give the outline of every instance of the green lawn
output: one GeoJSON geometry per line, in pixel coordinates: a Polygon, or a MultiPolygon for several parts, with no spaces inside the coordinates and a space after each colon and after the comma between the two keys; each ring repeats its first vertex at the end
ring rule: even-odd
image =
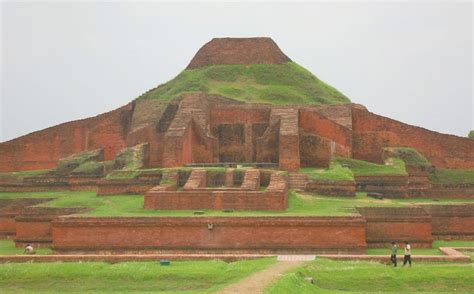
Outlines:
{"type": "Polygon", "coordinates": [[[157,262],[127,262],[114,264],[98,262],[44,263],[13,263],[0,265],[0,288],[2,293],[137,293],[213,293],[225,286],[266,267],[276,261],[273,257],[264,259],[248,260],[229,263],[221,261],[171,261],[171,266],[162,266],[157,262]]]}
{"type": "Polygon", "coordinates": [[[405,168],[405,164],[402,159],[396,158],[391,158],[387,160],[386,164],[377,164],[365,161],[348,158],[338,157],[335,161],[340,164],[349,168],[355,176],[379,176],[388,175],[392,176],[401,175],[408,175],[405,168]]]}
{"type": "Polygon", "coordinates": [[[299,172],[306,174],[310,180],[336,181],[354,181],[353,172],[348,168],[343,167],[338,163],[333,161],[328,169],[312,168],[301,168],[299,172]]]}
{"type": "MultiPolygon", "coordinates": [[[[464,240],[455,240],[449,241],[437,240],[432,243],[432,248],[420,248],[412,247],[412,251],[413,255],[443,255],[441,251],[439,251],[438,247],[474,247],[474,241],[464,240]]],[[[366,254],[371,255],[390,255],[390,244],[387,244],[387,248],[372,248],[366,250],[366,254]]],[[[403,255],[403,248],[399,248],[398,255],[403,255]]],[[[468,253],[469,251],[464,252],[468,253]]]]}
{"type": "MultiPolygon", "coordinates": [[[[0,240],[0,255],[19,255],[24,254],[24,249],[22,248],[16,248],[13,240],[0,240]]],[[[35,248],[35,251],[37,255],[44,255],[51,254],[51,249],[49,248],[35,248]]]]}
{"type": "Polygon", "coordinates": [[[289,191],[289,208],[285,211],[240,211],[228,212],[208,210],[204,210],[204,214],[200,215],[195,215],[193,210],[176,211],[148,210],[143,209],[143,195],[96,196],[96,192],[90,191],[74,191],[70,192],[58,192],[8,193],[4,192],[0,193],[0,198],[22,198],[26,197],[35,198],[57,198],[47,203],[40,204],[40,206],[61,207],[87,207],[91,209],[81,216],[320,216],[343,216],[358,215],[354,207],[375,206],[402,207],[414,204],[442,204],[472,202],[474,200],[460,199],[445,199],[434,201],[426,198],[404,199],[386,199],[380,200],[369,197],[364,193],[357,193],[357,197],[331,197],[308,193],[301,193],[293,191],[289,191]]]}
{"type": "Polygon", "coordinates": [[[174,98],[185,92],[203,92],[211,94],[217,94],[229,98],[245,102],[278,104],[282,105],[289,104],[333,104],[350,103],[349,99],[334,88],[320,80],[307,70],[293,62],[282,64],[225,65],[216,65],[195,69],[183,71],[173,79],[143,94],[137,99],[158,99],[166,101],[174,98]]]}
{"type": "Polygon", "coordinates": [[[288,273],[270,285],[266,290],[265,294],[308,293],[379,293],[383,292],[404,293],[474,293],[474,264],[436,263],[416,263],[410,268],[394,267],[374,262],[352,261],[334,261],[320,258],[288,273]],[[307,282],[304,277],[311,277],[315,280],[314,284],[307,282]]]}
{"type": "Polygon", "coordinates": [[[469,184],[474,185],[474,169],[448,169],[436,168],[429,176],[431,182],[438,184],[469,184]]]}

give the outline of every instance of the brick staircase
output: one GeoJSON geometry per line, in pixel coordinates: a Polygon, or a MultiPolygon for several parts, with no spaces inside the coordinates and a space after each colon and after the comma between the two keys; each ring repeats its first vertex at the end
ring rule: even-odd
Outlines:
{"type": "Polygon", "coordinates": [[[288,181],[289,187],[290,189],[301,190],[305,190],[308,179],[306,175],[299,173],[289,173],[288,181]]]}

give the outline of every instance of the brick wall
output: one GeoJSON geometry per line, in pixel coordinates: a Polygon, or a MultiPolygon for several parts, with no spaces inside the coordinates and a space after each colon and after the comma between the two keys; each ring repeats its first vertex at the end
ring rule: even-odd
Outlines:
{"type": "Polygon", "coordinates": [[[431,215],[432,219],[432,229],[433,237],[436,239],[448,240],[455,239],[474,240],[474,204],[463,204],[461,205],[425,205],[421,206],[425,211],[431,215]]]}
{"type": "Polygon", "coordinates": [[[352,251],[360,252],[365,249],[365,221],[359,217],[242,217],[181,217],[109,218],[84,218],[62,217],[54,220],[52,224],[53,248],[56,252],[91,251],[119,251],[152,250],[183,252],[187,251],[248,252],[297,252],[352,251]]]}
{"type": "Polygon", "coordinates": [[[46,169],[55,167],[58,160],[73,154],[88,150],[103,148],[105,160],[109,160],[114,158],[116,153],[126,146],[125,140],[131,117],[133,103],[129,103],[128,105],[107,113],[91,118],[69,122],[52,127],[23,136],[0,144],[0,172],[5,172],[23,170],[46,169]]]}
{"type": "Polygon", "coordinates": [[[336,196],[345,196],[354,197],[356,190],[356,185],[354,181],[335,181],[309,180],[306,185],[305,191],[315,192],[315,193],[323,195],[336,196]]]}
{"type": "Polygon", "coordinates": [[[381,193],[383,197],[390,198],[408,198],[408,176],[355,176],[357,191],[372,193],[381,193]]]}
{"type": "Polygon", "coordinates": [[[17,247],[22,247],[29,243],[35,244],[36,247],[40,246],[41,247],[51,245],[52,240],[51,231],[51,222],[55,217],[63,215],[69,215],[85,211],[85,208],[64,208],[42,207],[27,207],[23,209],[19,215],[15,217],[15,230],[16,234],[14,239],[17,247]]]}
{"type": "Polygon", "coordinates": [[[353,154],[354,158],[376,162],[382,162],[383,147],[397,146],[410,147],[414,148],[425,156],[435,166],[447,168],[474,168],[474,141],[469,139],[451,135],[443,134],[406,124],[368,112],[368,111],[354,106],[352,110],[353,118],[353,154]]]}
{"type": "Polygon", "coordinates": [[[407,241],[415,247],[431,248],[433,239],[432,234],[432,221],[430,215],[421,208],[397,207],[390,208],[386,207],[366,207],[362,208],[356,208],[366,221],[366,240],[369,247],[386,247],[392,242],[400,243],[407,241]]]}

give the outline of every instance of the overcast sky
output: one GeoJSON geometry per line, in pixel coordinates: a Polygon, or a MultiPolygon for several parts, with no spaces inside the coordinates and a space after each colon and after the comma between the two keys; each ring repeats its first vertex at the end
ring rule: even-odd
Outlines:
{"type": "Polygon", "coordinates": [[[436,3],[426,2],[370,3],[220,3],[108,3],[102,2],[52,3],[2,2],[1,22],[2,26],[0,129],[0,141],[5,141],[28,133],[64,122],[96,115],[124,105],[147,90],[171,79],[184,69],[198,49],[213,37],[271,36],[289,57],[341,91],[354,102],[363,104],[373,112],[405,122],[441,132],[466,136],[468,130],[473,129],[473,59],[472,2],[446,2],[436,3]]]}

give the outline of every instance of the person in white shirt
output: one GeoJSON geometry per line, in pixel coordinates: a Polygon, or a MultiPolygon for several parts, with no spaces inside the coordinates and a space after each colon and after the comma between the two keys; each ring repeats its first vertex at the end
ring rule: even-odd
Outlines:
{"type": "Polygon", "coordinates": [[[35,252],[33,246],[31,244],[27,244],[27,245],[24,250],[24,253],[27,254],[35,254],[35,252]]]}
{"type": "Polygon", "coordinates": [[[403,266],[405,266],[408,261],[410,268],[412,264],[411,257],[411,245],[407,242],[405,242],[404,253],[404,257],[403,266]]]}

